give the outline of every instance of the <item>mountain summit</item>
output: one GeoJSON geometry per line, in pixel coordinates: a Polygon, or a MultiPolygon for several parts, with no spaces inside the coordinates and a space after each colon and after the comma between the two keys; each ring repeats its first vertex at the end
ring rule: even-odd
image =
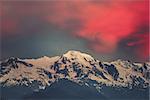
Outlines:
{"type": "Polygon", "coordinates": [[[83,53],[82,53],[78,51],[70,50],[72,51],[69,51],[65,54],[63,56],[68,58],[69,59],[80,59],[78,60],[86,59],[90,61],[94,60],[94,58],[87,54],[83,53]]]}
{"type": "Polygon", "coordinates": [[[95,87],[99,91],[102,86],[117,87],[122,87],[131,88],[129,89],[136,87],[141,88],[145,88],[149,87],[150,79],[149,73],[150,71],[150,63],[133,63],[129,61],[117,60],[118,61],[108,62],[101,62],[95,59],[89,55],[78,51],[72,51],[69,51],[61,56],[51,57],[46,57],[46,56],[36,59],[24,59],[14,58],[12,57],[4,61],[1,61],[0,68],[0,82],[2,86],[11,86],[24,85],[30,87],[34,89],[45,89],[45,87],[50,86],[56,82],[59,82],[59,80],[64,79],[71,81],[82,86],[83,85],[95,87]]]}

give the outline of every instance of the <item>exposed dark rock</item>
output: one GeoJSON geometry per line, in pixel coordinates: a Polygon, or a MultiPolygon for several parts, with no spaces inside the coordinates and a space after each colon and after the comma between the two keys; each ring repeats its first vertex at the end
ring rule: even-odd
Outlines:
{"type": "Polygon", "coordinates": [[[93,71],[96,72],[94,73],[100,75],[103,79],[107,79],[101,71],[100,71],[95,67],[93,67],[93,71]]]}
{"type": "Polygon", "coordinates": [[[65,76],[65,77],[69,75],[68,72],[67,66],[64,67],[66,68],[59,70],[57,70],[56,73],[64,74],[65,76]]]}
{"type": "Polygon", "coordinates": [[[44,69],[44,73],[50,78],[52,78],[52,74],[49,72],[45,70],[44,69]]]}
{"type": "Polygon", "coordinates": [[[108,72],[114,79],[115,80],[117,80],[119,76],[119,73],[115,66],[113,64],[109,65],[108,64],[104,64],[105,68],[108,72]]]}

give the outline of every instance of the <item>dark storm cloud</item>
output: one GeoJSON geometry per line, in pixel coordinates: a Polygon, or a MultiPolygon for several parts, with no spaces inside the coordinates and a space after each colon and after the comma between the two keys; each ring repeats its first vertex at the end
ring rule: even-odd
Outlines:
{"type": "Polygon", "coordinates": [[[16,56],[23,55],[20,57],[27,57],[28,55],[36,57],[43,55],[51,55],[52,51],[55,54],[63,53],[68,50],[71,49],[81,50],[85,52],[88,52],[100,59],[110,60],[115,58],[130,59],[137,60],[136,57],[138,57],[138,60],[144,61],[147,60],[149,54],[148,33],[148,0],[134,1],[130,1],[108,0],[110,1],[102,0],[101,2],[97,2],[97,0],[93,1],[37,1],[39,2],[31,1],[26,2],[24,1],[2,2],[2,12],[1,16],[2,22],[2,33],[3,39],[2,48],[3,56],[6,57],[14,55],[16,56]],[[17,53],[20,47],[22,52],[17,53]],[[140,36],[137,34],[148,34],[140,36]],[[138,41],[145,41],[139,44],[138,41]],[[17,44],[18,46],[13,47],[12,44],[14,45],[17,44]],[[30,53],[29,51],[35,51],[34,53],[30,53]],[[24,52],[25,47],[28,51],[24,52]],[[136,38],[139,38],[135,41],[132,41],[136,38]],[[137,44],[131,46],[130,44],[137,44]],[[142,47],[144,49],[138,49],[142,47]],[[10,52],[9,49],[13,49],[10,52]],[[131,49],[131,52],[127,51],[131,49]],[[137,53],[131,53],[135,51],[137,53]],[[56,52],[55,50],[60,51],[56,52]]]}

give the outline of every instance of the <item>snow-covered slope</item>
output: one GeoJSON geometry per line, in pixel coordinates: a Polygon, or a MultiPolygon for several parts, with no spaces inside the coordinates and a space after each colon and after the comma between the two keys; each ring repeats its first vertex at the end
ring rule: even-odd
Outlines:
{"type": "Polygon", "coordinates": [[[102,85],[117,87],[126,87],[131,88],[136,87],[141,88],[145,88],[149,87],[150,80],[149,72],[150,74],[150,63],[132,63],[128,61],[119,60],[111,62],[101,62],[95,59],[89,55],[78,51],[69,51],[61,56],[52,57],[52,58],[44,56],[44,57],[37,59],[25,59],[13,58],[13,57],[1,62],[0,67],[0,82],[2,86],[27,85],[25,86],[33,87],[31,88],[36,87],[36,89],[43,89],[48,86],[49,86],[60,79],[67,79],[78,84],[82,85],[93,86],[97,89],[99,90],[100,89],[102,85]]]}

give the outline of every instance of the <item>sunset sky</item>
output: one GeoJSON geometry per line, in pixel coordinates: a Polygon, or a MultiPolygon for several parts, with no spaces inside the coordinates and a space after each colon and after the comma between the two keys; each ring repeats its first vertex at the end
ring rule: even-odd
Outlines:
{"type": "Polygon", "coordinates": [[[1,11],[0,15],[1,29],[1,59],[5,59],[12,56],[22,58],[37,58],[45,55],[50,56],[60,55],[64,53],[69,50],[79,50],[87,53],[91,55],[95,58],[101,61],[110,61],[118,59],[130,60],[136,62],[142,62],[148,61],[150,57],[149,54],[149,0],[58,0],[36,1],[32,0],[30,1],[11,1],[1,1],[0,5],[1,11]]]}

